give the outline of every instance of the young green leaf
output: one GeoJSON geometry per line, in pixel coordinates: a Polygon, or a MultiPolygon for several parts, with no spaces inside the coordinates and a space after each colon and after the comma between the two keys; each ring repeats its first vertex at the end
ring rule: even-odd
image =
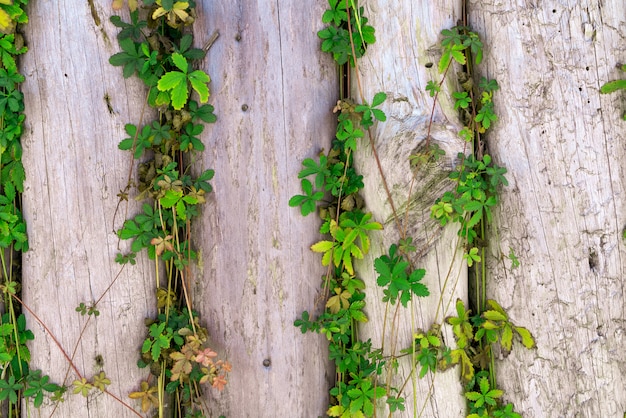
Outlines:
{"type": "Polygon", "coordinates": [[[313,187],[310,181],[306,179],[302,179],[301,184],[304,195],[296,195],[291,198],[289,202],[289,206],[292,207],[301,206],[301,215],[306,216],[311,213],[315,212],[316,208],[316,202],[322,199],[325,193],[321,192],[314,192],[313,187]]]}

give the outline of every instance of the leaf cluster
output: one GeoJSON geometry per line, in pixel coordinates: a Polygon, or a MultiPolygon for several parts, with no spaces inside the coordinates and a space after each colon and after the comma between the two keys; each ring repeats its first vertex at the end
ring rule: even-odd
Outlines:
{"type": "MultiPolygon", "coordinates": [[[[192,312],[193,324],[190,320],[190,315],[172,307],[168,315],[164,314],[159,314],[155,322],[147,323],[149,334],[142,344],[142,356],[138,363],[139,368],[149,367],[152,374],[158,377],[164,371],[167,382],[165,390],[169,394],[180,393],[178,398],[180,405],[192,411],[197,407],[196,401],[201,394],[201,385],[208,384],[221,391],[227,383],[226,377],[232,368],[228,362],[216,359],[217,353],[207,346],[208,338],[207,330],[199,325],[196,311],[192,312]]],[[[141,400],[142,411],[146,412],[152,407],[158,406],[156,386],[150,386],[148,382],[142,382],[140,391],[132,392],[128,397],[141,400]]]]}
{"type": "Polygon", "coordinates": [[[419,377],[422,378],[429,372],[436,372],[439,363],[449,355],[449,348],[444,345],[440,336],[441,333],[439,328],[436,323],[426,332],[420,330],[414,334],[414,346],[400,351],[403,353],[414,355],[416,363],[420,368],[419,377]]]}
{"type": "MultiPolygon", "coordinates": [[[[381,374],[386,361],[379,350],[373,350],[371,340],[363,341],[354,338],[357,323],[368,321],[364,312],[365,304],[364,283],[353,275],[336,267],[335,274],[329,284],[333,290],[333,295],[327,300],[325,312],[313,321],[306,310],[293,324],[304,332],[310,331],[325,335],[329,342],[329,357],[335,364],[338,380],[330,392],[334,403],[326,413],[330,416],[346,417],[357,416],[371,416],[376,399],[386,396],[387,392],[383,385],[374,389],[372,385],[373,379],[381,374]]],[[[403,408],[404,399],[391,397],[393,406],[398,409],[403,408]]]]}
{"type": "MultiPolygon", "coordinates": [[[[479,160],[471,154],[467,156],[459,152],[458,156],[460,163],[456,170],[449,174],[449,178],[456,183],[456,188],[452,191],[446,191],[442,197],[437,199],[431,209],[431,217],[438,220],[442,226],[450,222],[456,222],[460,223],[459,235],[467,238],[469,244],[473,244],[477,236],[476,227],[483,219],[490,223],[492,216],[492,208],[498,204],[498,186],[509,184],[505,176],[506,169],[495,164],[489,155],[485,155],[479,160]]],[[[476,252],[468,258],[468,265],[470,260],[481,261],[476,252]]]]}
{"type": "Polygon", "coordinates": [[[375,260],[374,265],[375,269],[378,274],[377,282],[378,286],[383,287],[384,296],[383,301],[395,304],[399,297],[402,306],[406,307],[409,301],[411,301],[413,296],[421,297],[425,297],[430,294],[428,288],[421,281],[425,274],[425,269],[410,269],[410,264],[403,253],[399,252],[397,244],[392,244],[389,249],[388,254],[380,256],[375,260]]]}
{"type": "Polygon", "coordinates": [[[24,77],[18,72],[15,57],[28,49],[24,48],[22,37],[14,34],[0,36],[0,139],[0,248],[12,248],[18,251],[28,251],[28,242],[26,232],[26,226],[21,211],[18,193],[22,193],[24,189],[25,172],[22,162],[22,150],[21,139],[25,117],[23,113],[24,109],[23,95],[19,89],[19,85],[24,81],[24,77]]]}
{"type": "Polygon", "coordinates": [[[10,34],[14,33],[18,24],[24,24],[28,23],[28,17],[25,10],[28,0],[4,0],[0,2],[0,33],[6,34],[10,34]]]}
{"type": "MultiPolygon", "coordinates": [[[[364,131],[373,125],[375,119],[382,122],[386,121],[386,115],[382,110],[377,108],[387,99],[386,93],[380,92],[374,96],[371,105],[366,102],[360,105],[354,105],[346,101],[340,101],[335,109],[340,110],[336,132],[336,138],[330,151],[326,155],[320,154],[317,161],[311,158],[306,158],[302,163],[304,167],[298,174],[304,194],[293,196],[288,203],[292,207],[299,207],[303,216],[315,212],[318,203],[323,202],[326,193],[330,193],[334,198],[342,198],[342,209],[349,211],[353,209],[358,200],[357,193],[364,187],[363,176],[357,174],[352,165],[352,152],[356,151],[358,139],[365,137],[364,131]],[[313,183],[307,178],[313,177],[313,183]]],[[[320,214],[324,220],[327,213],[327,207],[320,214]]]]}
{"type": "Polygon", "coordinates": [[[439,73],[445,73],[453,60],[461,65],[466,65],[470,54],[474,56],[475,64],[481,64],[483,55],[483,45],[478,35],[465,26],[456,26],[450,29],[445,29],[441,32],[442,38],[441,44],[442,48],[442,55],[440,59],[438,67],[439,73]]]}
{"type": "Polygon", "coordinates": [[[322,22],[328,25],[317,33],[318,37],[322,40],[321,48],[323,52],[327,52],[331,54],[339,66],[348,63],[353,67],[355,66],[355,58],[360,58],[364,55],[368,45],[375,43],[375,30],[372,26],[368,24],[368,19],[363,15],[364,11],[363,7],[358,7],[358,0],[328,0],[329,8],[323,13],[322,22]]]}
{"type": "Polygon", "coordinates": [[[329,219],[322,227],[323,231],[327,227],[332,239],[321,241],[311,246],[311,250],[319,253],[323,253],[322,260],[322,265],[327,266],[332,262],[334,266],[338,268],[342,267],[349,274],[354,275],[353,258],[360,259],[369,252],[370,242],[368,235],[368,231],[377,230],[382,230],[382,225],[377,222],[371,222],[371,214],[358,211],[345,212],[340,215],[340,219],[338,224],[334,219],[329,219]]]}
{"type": "Polygon", "coordinates": [[[50,376],[43,376],[40,370],[31,371],[29,367],[30,353],[26,342],[34,340],[34,335],[26,326],[26,319],[22,313],[15,320],[9,312],[2,314],[0,328],[0,366],[5,372],[4,378],[0,380],[0,400],[9,402],[9,410],[19,409],[20,405],[19,398],[22,396],[32,401],[37,408],[42,404],[45,392],[52,393],[61,390],[60,386],[50,382],[50,376]]]}
{"type": "MultiPolygon", "coordinates": [[[[131,12],[131,22],[125,22],[118,16],[111,16],[111,22],[121,29],[117,36],[121,51],[110,57],[110,64],[123,67],[123,74],[126,79],[136,74],[149,89],[148,103],[154,107],[164,107],[170,105],[176,111],[181,111],[187,107],[191,90],[197,92],[201,103],[205,103],[209,96],[208,84],[211,79],[203,70],[191,70],[191,62],[201,60],[205,55],[204,50],[192,47],[193,37],[190,33],[184,34],[179,28],[165,23],[165,15],[157,15],[156,10],[163,8],[156,4],[152,7],[158,7],[152,15],[141,19],[138,10],[131,12]]],[[[188,2],[177,2],[172,5],[173,10],[181,11],[184,4],[185,13],[190,13],[188,2]]]]}
{"type": "Polygon", "coordinates": [[[525,328],[514,324],[504,309],[495,300],[487,300],[488,309],[484,311],[479,315],[472,315],[471,310],[467,309],[462,300],[458,299],[456,303],[456,316],[446,317],[446,322],[451,325],[458,347],[451,351],[448,356],[439,362],[439,367],[443,370],[458,363],[461,367],[461,375],[465,384],[465,395],[469,402],[470,410],[468,417],[520,417],[513,410],[513,404],[502,404],[499,399],[503,392],[492,387],[494,381],[490,377],[488,358],[491,356],[492,348],[495,344],[499,344],[503,352],[510,353],[515,334],[526,349],[535,349],[535,342],[531,333],[525,328]]]}

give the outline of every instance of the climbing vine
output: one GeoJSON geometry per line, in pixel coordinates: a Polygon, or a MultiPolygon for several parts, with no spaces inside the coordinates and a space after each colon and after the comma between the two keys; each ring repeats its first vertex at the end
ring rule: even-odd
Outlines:
{"type": "MultiPolygon", "coordinates": [[[[455,305],[457,316],[449,316],[444,320],[452,327],[457,347],[446,346],[441,333],[442,324],[433,323],[428,331],[415,330],[413,340],[399,353],[384,354],[384,347],[374,348],[371,341],[359,339],[358,324],[370,320],[365,313],[365,285],[355,270],[353,260],[363,258],[370,250],[370,231],[383,229],[365,209],[362,196],[363,177],[354,170],[353,155],[363,138],[367,138],[378,167],[400,239],[374,261],[378,286],[383,288],[383,301],[387,306],[385,312],[405,308],[417,298],[430,296],[429,289],[422,281],[427,271],[415,267],[409,255],[417,250],[411,237],[407,236],[397,213],[384,176],[370,129],[376,123],[385,123],[386,115],[379,107],[386,99],[386,93],[377,93],[370,103],[364,100],[357,70],[356,81],[361,98],[360,103],[348,96],[350,89],[350,67],[358,67],[358,60],[375,41],[375,31],[364,15],[364,9],[354,0],[328,0],[329,8],[321,17],[327,27],[318,32],[322,50],[331,54],[340,67],[341,97],[334,111],[338,114],[336,136],[329,151],[303,161],[303,168],[299,173],[303,194],[293,196],[289,203],[293,207],[299,207],[303,216],[317,212],[322,220],[320,231],[326,238],[312,245],[311,250],[322,255],[321,264],[328,268],[321,285],[325,304],[323,312],[314,318],[307,310],[293,323],[303,332],[312,331],[325,335],[329,342],[329,358],[334,361],[336,372],[335,386],[330,389],[331,401],[327,415],[342,418],[375,416],[378,401],[384,399],[390,415],[405,408],[405,399],[402,395],[406,382],[398,388],[391,385],[399,356],[411,355],[412,372],[421,378],[458,364],[468,406],[468,417],[519,417],[512,404],[503,402],[503,392],[496,387],[492,347],[498,343],[504,351],[510,351],[515,335],[526,348],[534,348],[534,340],[529,330],[515,324],[496,301],[486,299],[485,249],[487,240],[485,229],[499,200],[497,191],[507,184],[505,168],[499,167],[485,151],[484,133],[497,121],[492,97],[499,88],[495,80],[481,79],[476,89],[473,82],[472,66],[482,62],[483,46],[478,35],[463,25],[442,31],[442,53],[437,68],[441,78],[428,83],[426,90],[433,99],[433,108],[424,151],[406,157],[414,170],[425,169],[446,153],[430,140],[435,106],[451,66],[458,65],[464,69],[465,78],[459,82],[463,89],[452,94],[454,106],[466,126],[458,133],[470,151],[457,154],[457,166],[448,177],[456,185],[433,203],[430,215],[441,224],[459,223],[457,247],[463,251],[462,257],[475,278],[476,295],[471,310],[459,299],[455,305]]],[[[397,314],[392,315],[392,328],[396,327],[397,314]]],[[[511,261],[517,260],[511,251],[511,261]]],[[[414,397],[414,409],[419,410],[414,397]]]]}
{"type": "Polygon", "coordinates": [[[27,0],[17,0],[9,2],[0,2],[0,256],[2,279],[0,286],[2,292],[5,311],[0,316],[0,401],[5,401],[7,417],[19,417],[22,409],[22,400],[25,399],[26,412],[30,411],[31,405],[38,407],[43,403],[44,395],[54,393],[60,394],[62,390],[60,386],[51,382],[49,376],[43,375],[42,370],[30,370],[30,353],[27,343],[35,338],[33,334],[27,327],[26,320],[20,305],[20,254],[29,250],[25,224],[21,211],[21,194],[24,190],[25,171],[22,162],[22,151],[21,140],[25,117],[23,96],[19,86],[25,79],[18,69],[18,56],[28,51],[20,32],[21,26],[29,22],[25,9],[27,0]]]}
{"type": "MultiPolygon", "coordinates": [[[[122,68],[125,79],[134,75],[143,81],[148,91],[146,103],[157,111],[157,118],[151,122],[128,123],[125,128],[127,137],[119,143],[119,149],[130,152],[134,160],[141,159],[135,179],[131,168],[126,188],[119,193],[120,202],[128,200],[134,193],[134,199],[144,202],[140,213],[125,221],[118,234],[122,240],[131,240],[130,252],[118,254],[117,261],[122,264],[134,264],[138,253],[145,250],[149,258],[154,261],[154,297],[157,315],[146,322],[147,335],[141,347],[138,366],[147,370],[147,377],[129,397],[140,401],[143,413],[155,407],[159,417],[164,416],[167,404],[176,417],[203,417],[206,411],[202,396],[205,383],[221,391],[227,383],[227,374],[231,368],[229,362],[217,359],[217,354],[207,345],[208,334],[195,310],[190,292],[191,275],[190,264],[199,258],[191,241],[190,222],[199,215],[199,207],[212,190],[209,181],[213,178],[214,170],[206,170],[194,176],[192,167],[198,153],[205,149],[200,137],[206,125],[216,121],[213,107],[208,103],[210,77],[203,70],[194,68],[194,64],[204,58],[206,51],[193,47],[193,36],[189,29],[195,18],[195,1],[175,2],[171,0],[143,0],[141,7],[135,2],[129,1],[130,22],[125,22],[118,16],[111,17],[111,22],[120,29],[118,41],[122,51],[111,56],[110,63],[122,68]]],[[[123,2],[116,2],[113,7],[121,7],[123,2]]]]}

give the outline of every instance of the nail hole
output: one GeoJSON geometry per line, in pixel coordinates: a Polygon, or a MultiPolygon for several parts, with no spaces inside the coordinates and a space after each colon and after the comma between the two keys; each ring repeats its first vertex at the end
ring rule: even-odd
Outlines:
{"type": "Polygon", "coordinates": [[[241,39],[241,34],[239,33],[237,33],[235,37],[235,39],[238,43],[241,39]]]}
{"type": "Polygon", "coordinates": [[[242,111],[244,111],[244,112],[248,110],[249,108],[250,107],[246,104],[243,104],[241,107],[242,111]]]}
{"type": "Polygon", "coordinates": [[[427,68],[431,68],[433,67],[433,63],[431,62],[429,62],[425,64],[426,69],[427,68]]]}
{"type": "Polygon", "coordinates": [[[263,362],[263,366],[267,368],[268,367],[270,367],[271,363],[270,359],[264,359],[263,362]]]}

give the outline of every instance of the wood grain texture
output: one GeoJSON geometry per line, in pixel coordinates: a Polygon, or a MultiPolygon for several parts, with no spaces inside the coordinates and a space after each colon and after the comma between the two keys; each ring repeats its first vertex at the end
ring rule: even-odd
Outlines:
{"type": "MultiPolygon", "coordinates": [[[[87,1],[32,2],[27,10],[31,21],[24,29],[29,52],[22,57],[22,71],[26,78],[23,88],[26,111],[26,132],[23,139],[26,182],[23,199],[31,250],[23,256],[23,296],[26,303],[40,317],[68,354],[72,353],[85,320],[74,309],[82,302],[87,304],[99,298],[121,269],[114,261],[118,248],[118,239],[113,231],[121,226],[124,216],[123,209],[114,225],[113,218],[118,199],[116,195],[125,186],[131,161],[127,153],[117,150],[117,144],[125,136],[124,123],[138,123],[140,110],[145,100],[145,91],[139,84],[122,78],[121,69],[108,64],[108,57],[117,51],[116,30],[108,21],[110,0],[94,1],[94,11],[99,14],[101,26],[97,26],[87,1]],[[104,97],[109,94],[113,113],[109,113],[104,97]]],[[[147,374],[135,366],[145,332],[144,319],[154,313],[154,280],[150,274],[152,265],[140,258],[137,265],[127,268],[98,306],[101,315],[90,322],[78,346],[74,363],[87,379],[100,372],[94,357],[101,355],[104,362],[103,370],[112,382],[109,391],[126,400],[129,392],[136,389],[147,374]]],[[[86,399],[69,391],[54,416],[63,417],[136,416],[105,394],[95,391],[86,399]]],[[[28,314],[29,327],[35,332],[35,340],[31,345],[32,369],[40,369],[58,383],[63,381],[68,364],[50,335],[28,314]]],[[[40,416],[49,416],[52,409],[45,407],[40,416]]],[[[70,370],[67,385],[77,378],[70,370]]],[[[130,206],[130,215],[137,208],[130,206]]]]}
{"type": "Polygon", "coordinates": [[[503,200],[496,217],[496,230],[492,231],[492,257],[488,292],[508,310],[513,321],[525,326],[535,334],[538,349],[531,351],[516,349],[497,366],[499,384],[506,391],[505,400],[513,402],[523,417],[622,417],[626,409],[626,360],[623,354],[626,328],[625,289],[624,285],[626,250],[621,234],[625,223],[626,125],[622,119],[623,93],[600,96],[599,87],[606,82],[624,77],[615,65],[626,62],[626,4],[621,0],[540,2],[538,1],[470,1],[471,23],[486,39],[484,74],[499,81],[501,89],[495,96],[496,110],[500,118],[489,138],[489,147],[497,162],[508,169],[509,187],[503,188],[503,200]],[[509,252],[511,246],[521,263],[521,267],[511,270],[509,261],[501,256],[509,252]]]}
{"type": "Polygon", "coordinates": [[[227,388],[221,393],[210,391],[207,395],[211,416],[252,417],[323,416],[328,406],[328,390],[334,374],[328,363],[328,349],[324,338],[310,333],[303,335],[293,324],[303,310],[313,310],[325,269],[320,264],[319,256],[310,251],[309,246],[319,239],[320,220],[313,215],[303,219],[298,209],[288,207],[289,197],[301,192],[298,176],[303,158],[312,157],[329,144],[334,132],[332,109],[337,99],[337,81],[334,63],[320,51],[316,32],[320,29],[324,3],[302,4],[285,0],[272,2],[236,0],[228,2],[198,1],[198,18],[194,25],[197,42],[202,45],[216,29],[221,34],[202,65],[212,78],[212,99],[218,118],[217,123],[206,130],[203,139],[207,147],[198,166],[215,169],[214,192],[195,229],[196,245],[202,249],[203,266],[196,271],[194,296],[196,305],[205,319],[217,351],[223,354],[234,365],[227,388]]]}
{"type": "MultiPolygon", "coordinates": [[[[377,286],[373,260],[388,251],[389,245],[398,242],[400,236],[370,144],[365,140],[355,158],[356,169],[364,176],[366,209],[373,212],[374,219],[383,222],[385,229],[373,238],[371,253],[355,267],[366,283],[368,323],[363,326],[360,337],[372,339],[374,347],[380,347],[384,337],[386,355],[410,347],[413,333],[418,329],[427,330],[434,321],[441,324],[446,316],[452,314],[456,298],[467,299],[467,268],[460,258],[461,253],[458,247],[457,226],[442,228],[430,218],[430,208],[438,197],[453,186],[446,177],[455,164],[457,153],[464,151],[464,143],[458,136],[461,125],[450,101],[451,92],[458,88],[454,71],[443,86],[430,134],[432,143],[438,144],[447,153],[442,160],[413,172],[409,163],[409,155],[425,148],[433,100],[425,90],[428,80],[439,82],[441,75],[436,72],[441,52],[438,48],[440,31],[455,25],[460,16],[460,2],[441,3],[402,1],[392,3],[382,0],[366,2],[366,14],[376,31],[377,41],[368,50],[359,67],[363,93],[369,103],[378,91],[386,92],[388,99],[382,106],[388,120],[373,127],[373,140],[380,158],[382,169],[403,227],[418,246],[418,254],[413,260],[415,267],[426,269],[425,283],[432,293],[428,298],[421,298],[407,308],[398,308],[395,330],[390,325],[396,312],[392,306],[387,313],[382,290],[377,286]],[[386,330],[382,325],[387,314],[386,330]]],[[[461,417],[466,411],[457,369],[418,379],[419,368],[412,378],[410,357],[404,357],[392,382],[397,387],[405,386],[402,395],[406,400],[406,411],[393,413],[393,417],[461,417]]],[[[448,330],[444,330],[445,342],[453,347],[455,341],[448,330]]],[[[353,95],[360,98],[357,82],[353,80],[353,95]]],[[[379,409],[379,416],[387,416],[383,409],[379,409]]]]}

